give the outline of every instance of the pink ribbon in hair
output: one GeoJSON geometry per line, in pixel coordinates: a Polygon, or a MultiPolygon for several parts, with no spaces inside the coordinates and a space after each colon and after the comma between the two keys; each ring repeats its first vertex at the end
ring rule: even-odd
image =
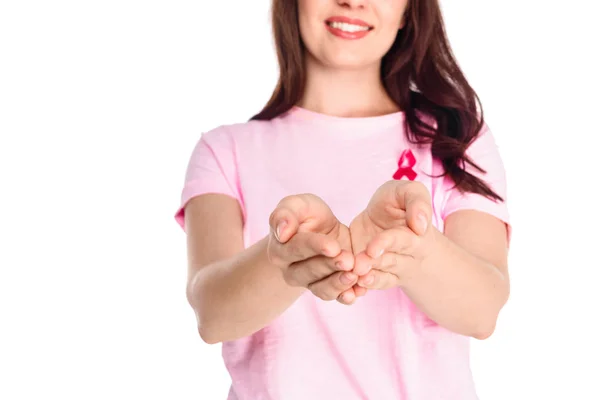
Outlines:
{"type": "Polygon", "coordinates": [[[402,153],[400,158],[398,162],[398,169],[394,175],[393,174],[393,179],[400,180],[404,177],[412,181],[416,178],[417,174],[414,170],[416,163],[416,159],[414,155],[410,149],[405,149],[402,153]]]}

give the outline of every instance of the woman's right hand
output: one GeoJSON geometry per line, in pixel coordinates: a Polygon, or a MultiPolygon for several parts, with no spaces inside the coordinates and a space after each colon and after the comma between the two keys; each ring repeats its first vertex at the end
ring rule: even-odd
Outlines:
{"type": "Polygon", "coordinates": [[[351,272],[354,266],[354,259],[349,230],[346,226],[339,222],[327,204],[320,198],[311,194],[300,194],[283,198],[271,215],[269,221],[271,230],[267,252],[270,262],[282,269],[284,279],[291,286],[307,288],[316,296],[325,301],[337,300],[344,304],[352,304],[355,300],[356,296],[352,288],[358,280],[358,276],[351,272]]]}

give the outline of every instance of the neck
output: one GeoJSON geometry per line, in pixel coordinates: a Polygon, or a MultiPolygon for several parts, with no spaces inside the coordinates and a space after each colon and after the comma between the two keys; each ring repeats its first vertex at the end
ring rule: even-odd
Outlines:
{"type": "Polygon", "coordinates": [[[308,56],[306,61],[307,65],[307,79],[303,97],[297,106],[324,114],[341,117],[368,117],[389,114],[399,111],[398,107],[388,95],[380,79],[380,67],[379,63],[364,69],[333,69],[319,64],[308,56]]]}

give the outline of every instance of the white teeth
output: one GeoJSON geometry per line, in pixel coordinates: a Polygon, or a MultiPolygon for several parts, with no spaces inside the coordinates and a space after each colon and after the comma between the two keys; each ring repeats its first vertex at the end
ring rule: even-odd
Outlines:
{"type": "Polygon", "coordinates": [[[369,27],[362,26],[350,24],[342,22],[331,22],[330,24],[333,28],[352,33],[354,32],[365,31],[369,30],[369,27]]]}

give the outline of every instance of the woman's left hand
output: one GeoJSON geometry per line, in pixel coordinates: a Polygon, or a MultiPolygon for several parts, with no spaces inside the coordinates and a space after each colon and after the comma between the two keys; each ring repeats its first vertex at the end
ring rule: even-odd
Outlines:
{"type": "Polygon", "coordinates": [[[436,229],[431,226],[432,213],[431,196],[426,187],[419,182],[396,180],[385,183],[376,191],[365,210],[354,219],[350,225],[350,231],[355,259],[354,272],[361,277],[354,289],[360,296],[368,289],[386,289],[400,286],[401,282],[409,277],[411,272],[419,267],[420,262],[435,248],[436,229]]]}

